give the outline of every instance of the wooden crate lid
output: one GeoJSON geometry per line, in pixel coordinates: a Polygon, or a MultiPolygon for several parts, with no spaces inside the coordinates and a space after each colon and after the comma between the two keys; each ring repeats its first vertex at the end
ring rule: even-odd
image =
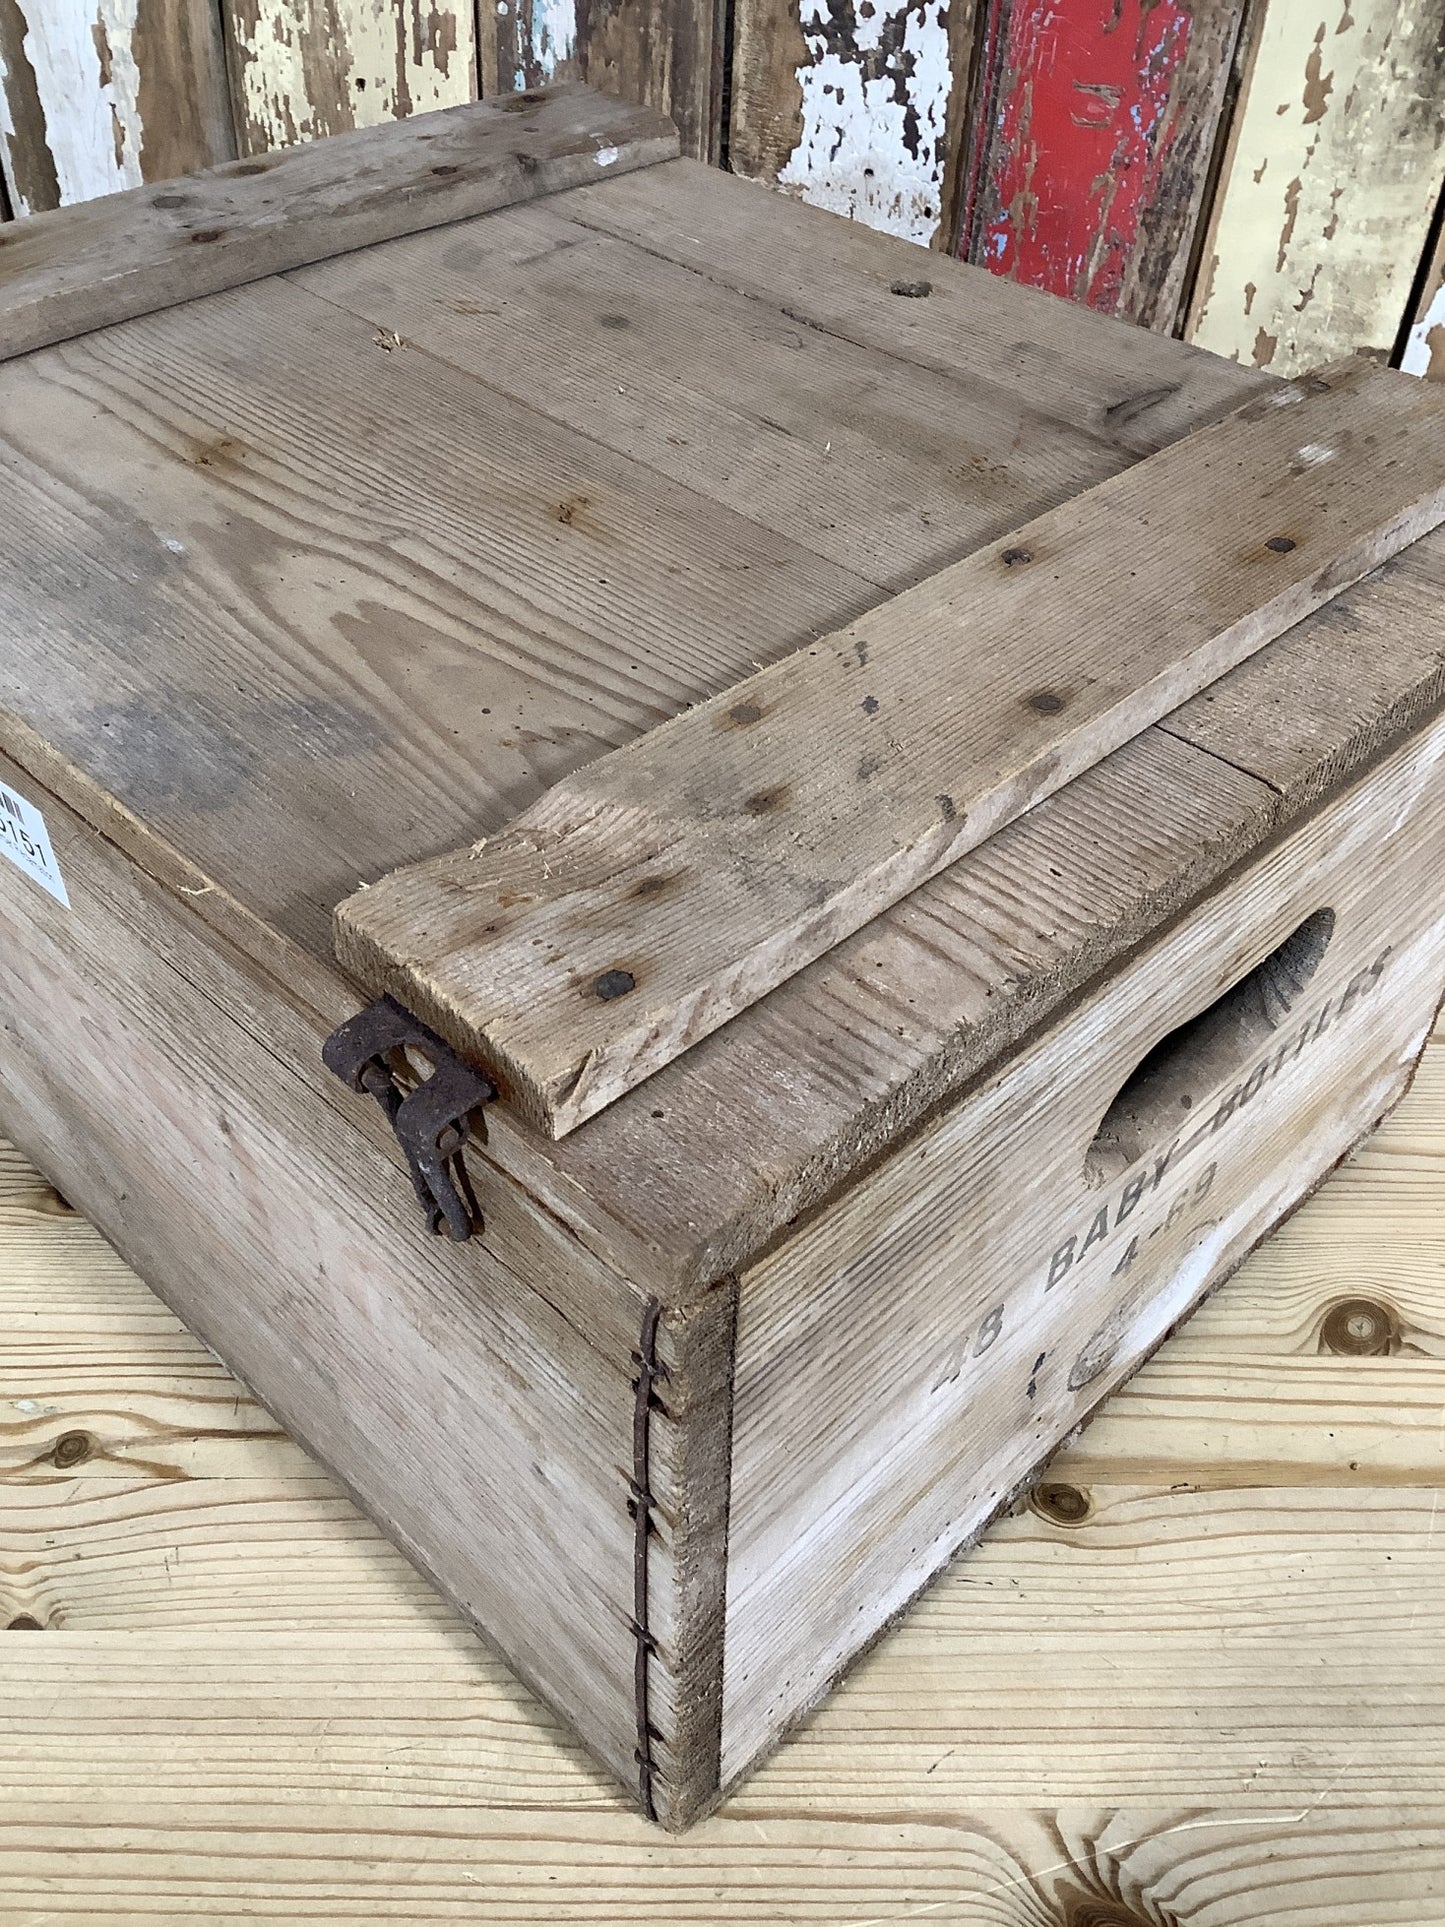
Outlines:
{"type": "Polygon", "coordinates": [[[563,1136],[1056,790],[1227,672],[1445,517],[1445,404],[1429,387],[1361,360],[1280,388],[1045,514],[554,786],[503,832],[381,879],[337,908],[337,954],[352,976],[418,1012],[457,1048],[491,1066],[512,1101],[551,1136],[563,1136]]]}
{"type": "MultiPolygon", "coordinates": [[[[0,719],[3,746],[152,870],[327,1028],[355,1002],[330,965],[330,913],[359,883],[502,826],[559,778],[1266,388],[1265,379],[677,161],[142,318],[0,368],[0,628],[13,672],[0,719]]],[[[1422,543],[1379,584],[1352,592],[1286,646],[1316,651],[1330,704],[1319,714],[1269,655],[1236,676],[1283,675],[1206,740],[1152,729],[558,1145],[492,1106],[490,1156],[632,1275],[679,1299],[742,1258],[1201,887],[1304,797],[1319,770],[1346,766],[1430,698],[1439,664],[1424,617],[1437,551],[1422,543]],[[1374,638],[1346,678],[1337,642],[1346,619],[1374,638]],[[1261,748],[1260,703],[1277,721],[1278,744],[1261,748]]]]}

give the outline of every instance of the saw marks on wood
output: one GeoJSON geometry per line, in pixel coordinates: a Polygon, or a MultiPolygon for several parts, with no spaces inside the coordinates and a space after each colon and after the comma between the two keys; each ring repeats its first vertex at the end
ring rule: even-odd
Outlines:
{"type": "Polygon", "coordinates": [[[8,1907],[84,1927],[122,1891],[137,1927],[185,1915],[332,1922],[486,1920],[517,1927],[570,1910],[591,1923],[764,1927],[795,1917],[857,1927],[932,1918],[1014,1927],[1065,1920],[1188,1921],[1191,1927],[1311,1927],[1340,1917],[1422,1927],[1445,1905],[1438,1667],[1445,1532],[1439,1528],[1439,1446],[1394,1417],[1417,1407],[1442,1415],[1438,1352],[1445,1341],[1445,1045],[1435,1044],[1396,1115],[1158,1356],[1049,1474],[1041,1493],[946,1576],[808,1725],[719,1815],[680,1839],[652,1830],[295,1447],[278,1460],[278,1433],[90,1229],[13,1155],[0,1158],[0,1434],[10,1447],[0,1498],[0,1652],[6,1719],[0,1730],[0,1858],[8,1907]],[[1342,1303],[1368,1306],[1396,1335],[1378,1356],[1322,1349],[1320,1335],[1342,1303]],[[124,1434],[152,1436],[149,1464],[117,1464],[110,1450],[124,1434]],[[97,1444],[60,1468],[55,1448],[77,1430],[97,1444]],[[218,1434],[219,1401],[253,1424],[218,1434]],[[1362,1450],[1366,1422],[1390,1453],[1362,1450]]]}
{"type": "Polygon", "coordinates": [[[0,0],[0,171],[14,214],[29,214],[186,173],[227,159],[234,153],[219,16],[208,0],[0,0]]]}
{"type": "Polygon", "coordinates": [[[1024,811],[1209,684],[1437,522],[1445,508],[1445,469],[1432,390],[1362,363],[1274,394],[1054,511],[556,785],[501,835],[386,877],[338,906],[335,938],[342,967],[372,991],[394,994],[461,1049],[482,1054],[528,1119],[560,1137],[682,1053],[1024,811]]]}
{"type": "Polygon", "coordinates": [[[1354,349],[1392,350],[1445,176],[1445,52],[1440,42],[1440,9],[1430,0],[1371,0],[1326,6],[1318,0],[1270,0],[1262,12],[1204,250],[1189,336],[1219,354],[1287,376],[1354,349]]]}

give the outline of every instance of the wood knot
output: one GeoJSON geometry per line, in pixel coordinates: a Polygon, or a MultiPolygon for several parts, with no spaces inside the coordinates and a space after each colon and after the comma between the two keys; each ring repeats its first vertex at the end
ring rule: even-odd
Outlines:
{"type": "Polygon", "coordinates": [[[1068,700],[1056,692],[1049,690],[1040,690],[1027,697],[1024,705],[1040,715],[1052,715],[1060,713],[1066,706],[1068,700]]]}
{"type": "Polygon", "coordinates": [[[1291,553],[1297,545],[1293,538],[1283,535],[1277,535],[1267,539],[1264,545],[1267,550],[1280,555],[1291,553]]]}
{"type": "Polygon", "coordinates": [[[1030,564],[1034,559],[1033,553],[1026,548],[1015,546],[1002,550],[1001,559],[1004,566],[1010,568],[1030,564]]]}
{"type": "Polygon", "coordinates": [[[1075,1905],[1063,1917],[1066,1927],[1146,1927],[1138,1915],[1121,1911],[1107,1903],[1100,1904],[1090,1901],[1075,1905]]]}
{"type": "Polygon", "coordinates": [[[1329,1310],[1321,1324],[1319,1340],[1319,1351],[1358,1357],[1386,1355],[1398,1349],[1399,1333],[1396,1321],[1390,1310],[1377,1302],[1361,1299],[1350,1299],[1338,1303],[1329,1310]]]}
{"type": "Polygon", "coordinates": [[[83,1430],[72,1430],[61,1435],[56,1441],[51,1454],[51,1462],[57,1469],[66,1470],[81,1464],[93,1455],[95,1443],[92,1436],[83,1430]]]}
{"type": "Polygon", "coordinates": [[[1138,1909],[1137,1905],[1107,1892],[1098,1892],[1101,1882],[1097,1873],[1090,1875],[1081,1867],[1076,1869],[1079,1880],[1070,1880],[1054,1893],[1060,1927],[1181,1927],[1173,1910],[1166,1907],[1151,1910],[1147,1915],[1138,1909]]]}
{"type": "Polygon", "coordinates": [[[1050,1482],[1037,1487],[1030,1497],[1030,1506],[1042,1518],[1051,1523],[1067,1526],[1081,1525],[1089,1516],[1092,1509],[1088,1496],[1077,1487],[1067,1483],[1050,1482]]]}
{"type": "Polygon", "coordinates": [[[933,290],[933,284],[925,279],[914,279],[900,278],[890,283],[890,293],[899,297],[914,299],[928,298],[933,290]]]}

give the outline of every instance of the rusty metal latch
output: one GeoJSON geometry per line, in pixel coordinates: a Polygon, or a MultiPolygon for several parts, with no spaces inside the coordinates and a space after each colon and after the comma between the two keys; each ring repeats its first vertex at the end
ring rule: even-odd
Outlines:
{"type": "Polygon", "coordinates": [[[433,1234],[445,1227],[453,1241],[465,1241],[484,1224],[462,1155],[472,1133],[471,1115],[499,1095],[493,1080],[455,1055],[447,1044],[392,998],[384,996],[335,1029],[323,1045],[323,1063],[353,1091],[371,1094],[382,1108],[406,1158],[416,1193],[433,1234]],[[432,1064],[432,1074],[420,1082],[405,1052],[412,1046],[432,1064]]]}

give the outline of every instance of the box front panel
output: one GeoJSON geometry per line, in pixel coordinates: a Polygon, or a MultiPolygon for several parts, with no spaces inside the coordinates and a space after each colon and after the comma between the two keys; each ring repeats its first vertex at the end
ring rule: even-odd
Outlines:
{"type": "Polygon", "coordinates": [[[1049,1451],[1380,1117],[1402,1091],[1432,1022],[1445,973],[1441,880],[1445,877],[1445,723],[1437,720],[1230,879],[984,1083],[743,1276],[739,1312],[726,1622],[722,1781],[735,1777],[820,1695],[853,1655],[988,1518],[1049,1451]]]}
{"type": "Polygon", "coordinates": [[[3,757],[0,780],[45,817],[50,863],[68,901],[20,863],[0,861],[0,1123],[285,1424],[338,1474],[380,1525],[500,1647],[628,1785],[636,1787],[634,1527],[626,1506],[633,1465],[635,1334],[624,1287],[479,1161],[474,1171],[487,1228],[463,1246],[427,1234],[407,1181],[355,1099],[333,1098],[319,1055],[322,1028],[278,987],[239,963],[202,923],[3,757]],[[593,1306],[593,1329],[566,1314],[573,1302],[593,1306]]]}

